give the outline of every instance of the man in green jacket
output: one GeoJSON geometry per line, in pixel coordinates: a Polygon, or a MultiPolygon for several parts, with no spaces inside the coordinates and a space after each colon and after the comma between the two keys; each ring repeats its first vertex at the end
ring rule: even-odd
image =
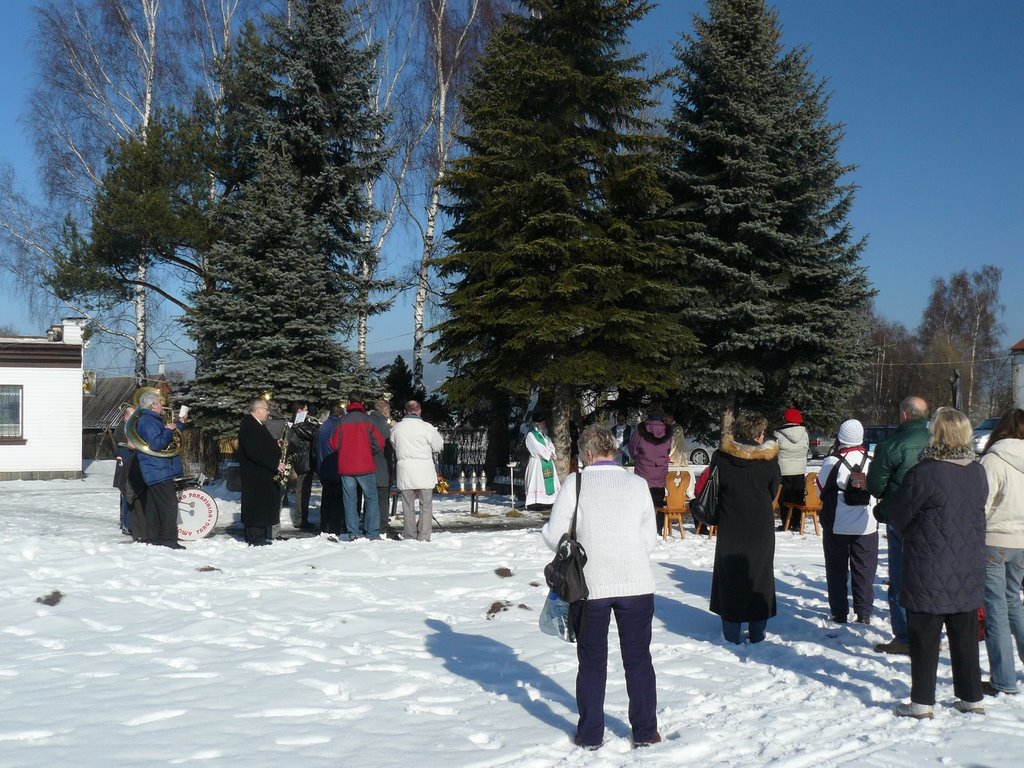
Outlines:
{"type": "Polygon", "coordinates": [[[927,403],[922,397],[908,396],[900,405],[900,426],[891,437],[876,448],[867,475],[868,491],[880,501],[873,511],[879,522],[886,523],[888,560],[888,600],[890,611],[890,620],[894,636],[892,641],[875,645],[874,650],[881,653],[909,654],[908,632],[906,614],[900,600],[902,577],[902,539],[888,522],[887,501],[894,496],[908,470],[918,463],[921,452],[928,447],[929,440],[927,403]]]}

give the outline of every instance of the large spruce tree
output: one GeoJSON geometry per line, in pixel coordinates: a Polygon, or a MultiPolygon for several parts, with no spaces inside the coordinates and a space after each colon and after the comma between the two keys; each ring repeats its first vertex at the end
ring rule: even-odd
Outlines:
{"type": "Polygon", "coordinates": [[[843,129],[828,120],[828,93],[810,72],[806,50],[782,50],[778,15],[761,0],[709,0],[708,19],[696,17],[693,36],[685,35],[676,49],[679,75],[670,131],[675,141],[670,175],[675,217],[699,225],[685,236],[681,252],[687,263],[686,278],[693,288],[684,317],[702,344],[682,391],[709,418],[721,418],[726,427],[738,407],[760,408],[772,419],[787,405],[797,406],[819,424],[837,420],[859,387],[866,360],[863,344],[866,310],[871,291],[858,258],[864,243],[854,237],[847,219],[855,188],[843,180],[853,168],[837,159],[843,129]]]}
{"type": "Polygon", "coordinates": [[[666,237],[669,226],[658,212],[667,202],[648,119],[656,80],[642,72],[642,58],[621,53],[629,28],[650,9],[648,0],[526,0],[529,16],[508,16],[479,63],[463,103],[468,133],[462,139],[468,154],[454,163],[446,183],[455,224],[449,233],[452,245],[440,262],[442,273],[455,281],[445,301],[448,316],[433,347],[454,371],[445,388],[453,401],[472,408],[497,397],[524,396],[537,384],[552,405],[556,443],[567,466],[568,415],[576,391],[617,387],[662,392],[672,385],[674,366],[691,350],[692,337],[679,325],[680,294],[672,268],[675,255],[666,237]]]}
{"type": "Polygon", "coordinates": [[[210,264],[217,286],[211,295],[197,296],[188,323],[195,341],[212,347],[210,365],[198,373],[192,397],[202,420],[221,434],[232,434],[247,401],[268,389],[278,401],[305,400],[324,402],[344,395],[356,381],[353,356],[337,340],[352,329],[355,318],[355,268],[365,247],[363,225],[375,214],[365,192],[366,181],[381,170],[382,117],[371,108],[372,52],[359,48],[347,11],[331,0],[301,0],[290,4],[289,18],[267,18],[265,40],[252,25],[244,30],[224,71],[225,97],[214,132],[224,149],[219,175],[224,191],[220,212],[221,240],[211,249],[210,264]]]}

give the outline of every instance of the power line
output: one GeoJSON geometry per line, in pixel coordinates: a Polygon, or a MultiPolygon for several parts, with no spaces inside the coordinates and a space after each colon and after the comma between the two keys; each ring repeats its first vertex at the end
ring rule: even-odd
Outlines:
{"type": "MultiPolygon", "coordinates": [[[[968,366],[972,364],[972,361],[926,362],[885,362],[873,361],[869,364],[873,366],[896,367],[915,367],[938,366],[968,366]]],[[[1008,356],[1000,356],[1002,357],[984,358],[973,360],[973,364],[1008,360],[1008,356]]]]}

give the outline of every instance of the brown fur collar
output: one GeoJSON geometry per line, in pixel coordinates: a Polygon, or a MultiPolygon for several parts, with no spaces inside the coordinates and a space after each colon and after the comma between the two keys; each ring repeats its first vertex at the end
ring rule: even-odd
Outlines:
{"type": "Polygon", "coordinates": [[[931,459],[946,461],[969,463],[974,460],[974,452],[971,446],[954,447],[943,445],[934,445],[923,450],[920,456],[920,460],[931,459]]]}
{"type": "Polygon", "coordinates": [[[724,453],[738,458],[750,460],[771,460],[777,457],[780,449],[776,441],[768,440],[761,444],[754,444],[735,441],[731,435],[722,435],[720,450],[724,453]]]}

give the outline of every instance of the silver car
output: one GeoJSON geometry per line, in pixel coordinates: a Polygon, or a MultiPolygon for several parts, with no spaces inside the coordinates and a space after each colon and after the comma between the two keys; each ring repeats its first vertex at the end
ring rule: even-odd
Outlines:
{"type": "Polygon", "coordinates": [[[991,433],[999,421],[999,417],[990,417],[978,424],[972,431],[972,445],[976,454],[981,454],[986,448],[991,433]]]}
{"type": "Polygon", "coordinates": [[[712,442],[707,442],[701,439],[688,436],[684,438],[684,449],[688,462],[695,465],[705,465],[709,464],[711,455],[718,449],[720,434],[716,432],[711,436],[712,442]]]}

